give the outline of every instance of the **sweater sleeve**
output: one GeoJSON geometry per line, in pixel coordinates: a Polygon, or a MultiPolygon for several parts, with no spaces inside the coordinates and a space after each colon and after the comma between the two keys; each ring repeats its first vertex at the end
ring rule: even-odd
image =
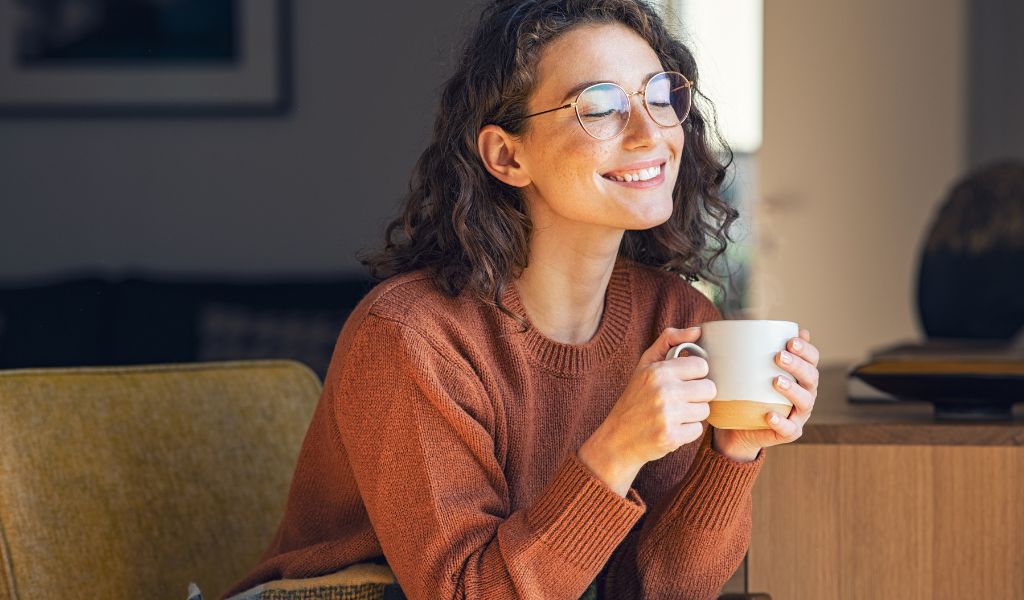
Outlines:
{"type": "Polygon", "coordinates": [[[468,364],[409,326],[387,317],[370,314],[361,325],[346,356],[336,391],[336,421],[366,509],[385,556],[408,598],[544,598],[578,600],[647,509],[634,490],[626,499],[618,496],[573,456],[569,456],[532,506],[510,512],[510,495],[492,433],[496,415],[483,386],[468,364]]]}
{"type": "Polygon", "coordinates": [[[750,463],[739,463],[715,451],[710,445],[712,429],[708,426],[686,475],[666,500],[653,508],[637,531],[630,534],[609,562],[602,581],[603,597],[625,598],[703,599],[715,597],[741,562],[748,546],[751,527],[751,490],[764,461],[764,450],[750,463]]]}
{"type": "MultiPolygon", "coordinates": [[[[763,448],[754,461],[747,463],[736,462],[714,450],[711,445],[714,429],[708,425],[690,462],[684,463],[681,457],[690,456],[681,449],[661,459],[660,477],[667,493],[647,499],[651,506],[640,527],[629,535],[610,560],[601,579],[602,596],[610,598],[639,598],[694,599],[715,598],[741,562],[748,546],[752,522],[752,488],[763,464],[765,453],[763,448]]],[[[682,322],[695,324],[722,319],[722,315],[711,301],[692,288],[686,313],[692,316],[682,322]]]]}

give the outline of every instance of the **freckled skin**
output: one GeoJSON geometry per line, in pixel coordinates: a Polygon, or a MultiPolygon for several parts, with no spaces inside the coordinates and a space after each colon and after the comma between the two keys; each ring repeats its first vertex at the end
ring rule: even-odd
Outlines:
{"type": "MultiPolygon", "coordinates": [[[[671,217],[673,189],[684,144],[684,133],[681,125],[667,128],[657,125],[644,108],[641,95],[631,97],[631,115],[625,131],[610,140],[595,140],[580,127],[574,110],[566,109],[531,118],[517,159],[530,175],[531,183],[523,189],[535,228],[541,230],[552,229],[571,238],[607,235],[613,230],[643,230],[659,225],[671,217]],[[604,179],[601,175],[637,161],[660,157],[669,160],[664,169],[665,181],[655,189],[631,189],[604,179]]],[[[656,54],[643,38],[623,24],[604,24],[577,27],[551,42],[542,52],[537,68],[537,87],[529,102],[529,112],[539,112],[571,102],[575,96],[563,101],[564,94],[576,84],[585,81],[612,81],[630,92],[643,88],[647,74],[664,70],[656,54]]]]}

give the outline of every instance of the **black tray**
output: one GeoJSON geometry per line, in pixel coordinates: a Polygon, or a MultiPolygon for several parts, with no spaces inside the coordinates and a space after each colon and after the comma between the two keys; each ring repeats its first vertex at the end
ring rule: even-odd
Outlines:
{"type": "Polygon", "coordinates": [[[880,390],[904,400],[925,401],[933,404],[936,419],[977,421],[988,420],[1011,420],[1013,405],[1024,400],[1024,375],[961,372],[953,373],[865,373],[864,369],[877,363],[868,363],[854,368],[849,374],[880,390]]]}

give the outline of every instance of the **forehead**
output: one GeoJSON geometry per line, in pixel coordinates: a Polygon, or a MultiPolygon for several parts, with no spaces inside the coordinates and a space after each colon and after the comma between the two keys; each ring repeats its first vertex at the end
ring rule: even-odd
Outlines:
{"type": "Polygon", "coordinates": [[[591,24],[575,27],[555,39],[542,50],[537,65],[535,97],[561,99],[561,95],[575,84],[584,81],[612,81],[630,89],[638,89],[643,83],[644,77],[647,73],[661,70],[661,63],[658,56],[648,43],[636,32],[621,23],[591,24]]]}

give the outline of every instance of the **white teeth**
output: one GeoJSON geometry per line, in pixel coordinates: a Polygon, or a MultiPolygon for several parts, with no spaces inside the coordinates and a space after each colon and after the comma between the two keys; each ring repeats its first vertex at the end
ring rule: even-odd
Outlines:
{"type": "Polygon", "coordinates": [[[657,165],[652,167],[633,172],[620,175],[609,175],[608,178],[618,181],[623,182],[646,181],[658,176],[661,172],[661,166],[657,165]]]}

